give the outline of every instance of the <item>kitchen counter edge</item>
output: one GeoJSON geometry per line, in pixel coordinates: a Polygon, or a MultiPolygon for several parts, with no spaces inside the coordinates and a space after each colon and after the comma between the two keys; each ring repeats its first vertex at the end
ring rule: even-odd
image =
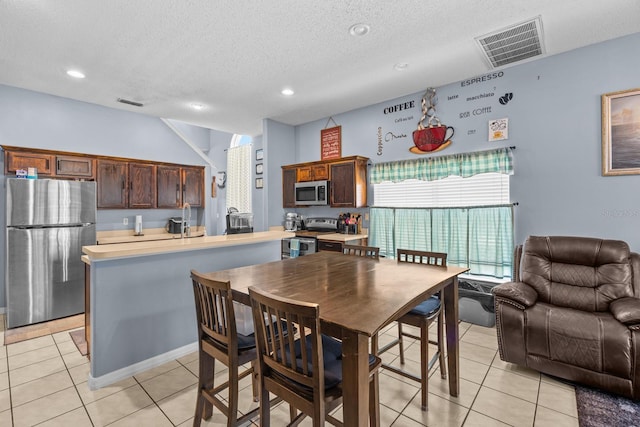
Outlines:
{"type": "Polygon", "coordinates": [[[317,236],[318,240],[329,241],[335,241],[339,242],[346,243],[350,241],[368,238],[368,233],[354,234],[331,233],[329,234],[324,234],[317,236]]]}
{"type": "Polygon", "coordinates": [[[86,262],[112,259],[138,257],[177,252],[210,249],[229,246],[247,245],[264,242],[280,240],[286,237],[290,237],[290,233],[283,231],[266,231],[240,234],[198,237],[179,239],[148,241],[103,245],[83,246],[82,251],[86,256],[81,258],[86,262]]]}

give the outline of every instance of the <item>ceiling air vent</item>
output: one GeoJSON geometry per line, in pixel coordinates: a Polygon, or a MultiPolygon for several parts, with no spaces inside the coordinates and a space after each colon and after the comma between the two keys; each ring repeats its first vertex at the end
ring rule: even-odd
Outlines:
{"type": "Polygon", "coordinates": [[[118,102],[138,107],[142,107],[144,105],[141,103],[137,102],[121,98],[118,98],[117,101],[118,102]]]}
{"type": "Polygon", "coordinates": [[[544,46],[542,39],[542,24],[539,16],[531,20],[476,38],[476,39],[490,63],[494,68],[531,58],[545,53],[544,46]]]}

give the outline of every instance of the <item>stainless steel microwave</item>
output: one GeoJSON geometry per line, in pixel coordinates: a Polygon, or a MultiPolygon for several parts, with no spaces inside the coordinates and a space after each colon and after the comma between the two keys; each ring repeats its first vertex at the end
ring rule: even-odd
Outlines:
{"type": "Polygon", "coordinates": [[[327,205],[329,202],[329,181],[322,181],[300,182],[295,184],[295,201],[296,205],[327,205]]]}

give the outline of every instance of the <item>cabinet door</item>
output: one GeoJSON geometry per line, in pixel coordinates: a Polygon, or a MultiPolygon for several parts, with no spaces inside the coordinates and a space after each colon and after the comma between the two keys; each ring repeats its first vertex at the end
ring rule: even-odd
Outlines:
{"type": "Polygon", "coordinates": [[[157,208],[181,208],[181,168],[172,166],[158,166],[157,171],[157,208]]]}
{"type": "Polygon", "coordinates": [[[73,156],[62,156],[58,155],[56,158],[56,170],[55,172],[56,176],[83,177],[81,178],[94,178],[95,160],[87,157],[73,156]]]}
{"type": "Polygon", "coordinates": [[[328,180],[329,178],[329,169],[327,164],[322,164],[318,165],[312,165],[311,168],[311,174],[314,181],[321,180],[328,180]]]}
{"type": "Polygon", "coordinates": [[[327,251],[342,252],[343,250],[343,244],[340,242],[334,241],[318,240],[318,250],[321,251],[327,251]]]}
{"type": "Polygon", "coordinates": [[[296,168],[296,176],[297,182],[304,182],[322,180],[329,180],[329,169],[327,164],[321,164],[317,165],[313,165],[296,168]]]}
{"type": "Polygon", "coordinates": [[[307,166],[303,167],[300,167],[296,169],[296,181],[299,182],[305,182],[312,181],[312,172],[311,167],[307,166]]]}
{"type": "Polygon", "coordinates": [[[97,172],[96,176],[97,186],[97,208],[128,208],[128,186],[126,185],[128,181],[128,166],[127,162],[104,160],[97,160],[97,172]]]}
{"type": "Polygon", "coordinates": [[[133,163],[129,163],[129,208],[156,208],[156,166],[152,164],[133,163]]]}
{"type": "Polygon", "coordinates": [[[182,168],[182,203],[189,203],[191,207],[199,207],[203,206],[204,198],[204,174],[202,168],[182,168]]]}
{"type": "Polygon", "coordinates": [[[296,207],[295,200],[296,168],[290,168],[288,169],[283,169],[282,173],[283,193],[282,191],[283,199],[283,208],[292,208],[296,207]]]}
{"type": "Polygon", "coordinates": [[[331,164],[331,174],[330,203],[332,207],[355,207],[355,177],[354,162],[349,162],[347,163],[341,163],[331,164]]]}
{"type": "Polygon", "coordinates": [[[20,152],[5,151],[5,173],[14,173],[19,169],[27,170],[29,167],[37,168],[38,175],[51,175],[55,156],[48,154],[20,152]]]}

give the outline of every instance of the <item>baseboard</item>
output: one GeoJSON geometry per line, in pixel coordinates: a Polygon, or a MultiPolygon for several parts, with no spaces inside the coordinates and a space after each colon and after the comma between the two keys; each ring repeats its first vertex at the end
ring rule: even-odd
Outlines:
{"type": "Polygon", "coordinates": [[[112,384],[130,377],[150,369],[179,358],[185,356],[198,350],[198,341],[195,342],[137,363],[120,369],[99,377],[94,377],[89,374],[88,383],[89,390],[96,390],[112,384]]]}

